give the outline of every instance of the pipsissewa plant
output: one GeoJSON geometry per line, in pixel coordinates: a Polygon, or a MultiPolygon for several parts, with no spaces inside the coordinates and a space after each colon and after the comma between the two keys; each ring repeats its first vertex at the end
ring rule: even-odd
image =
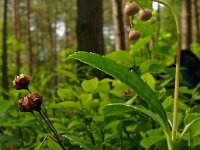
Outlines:
{"type": "Polygon", "coordinates": [[[21,112],[29,112],[34,116],[36,120],[46,133],[47,135],[42,142],[39,147],[39,149],[41,149],[44,142],[47,137],[49,137],[59,145],[63,150],[67,150],[66,149],[62,141],[61,140],[57,131],[51,122],[48,116],[42,107],[42,103],[43,97],[38,93],[33,93],[29,90],[28,85],[29,87],[30,78],[29,76],[21,74],[15,78],[13,82],[13,86],[16,90],[20,90],[24,89],[28,91],[29,93],[28,95],[18,100],[18,107],[21,112]],[[46,128],[45,126],[41,120],[36,116],[34,111],[38,112],[46,124],[47,126],[46,128]],[[48,127],[52,133],[49,132],[47,128],[48,127]],[[52,134],[53,132],[53,136],[52,134]]]}
{"type": "MultiPolygon", "coordinates": [[[[132,0],[128,2],[130,3],[134,1],[134,5],[135,4],[141,5],[146,2],[147,3],[153,1],[160,3],[166,6],[172,13],[175,20],[176,25],[177,29],[177,38],[178,46],[176,56],[176,63],[175,82],[174,93],[173,116],[173,123],[168,122],[169,119],[166,112],[153,91],[149,87],[137,74],[132,71],[130,71],[122,65],[118,64],[113,61],[99,55],[90,53],[82,52],[78,52],[71,55],[70,58],[74,58],[79,60],[101,70],[114,77],[127,85],[131,88],[142,98],[149,104],[152,109],[150,110],[140,106],[135,106],[128,104],[124,103],[116,104],[112,104],[105,106],[103,112],[105,116],[114,113],[111,109],[115,110],[120,109],[125,112],[127,111],[136,110],[145,114],[149,116],[161,126],[165,134],[167,142],[168,148],[170,150],[178,149],[180,145],[180,141],[182,140],[183,136],[193,124],[200,120],[199,116],[187,123],[185,127],[182,132],[181,136],[178,136],[177,131],[178,102],[179,78],[180,74],[180,28],[178,19],[176,14],[173,8],[170,4],[163,0],[146,0],[144,3],[144,0],[132,0]],[[116,107],[118,109],[112,109],[116,107]],[[172,124],[172,127],[169,125],[172,124]]],[[[140,18],[144,21],[150,17],[145,18],[144,16],[140,14],[140,18]]],[[[133,13],[127,13],[129,15],[133,13]]],[[[148,13],[149,15],[149,10],[148,13]]]]}

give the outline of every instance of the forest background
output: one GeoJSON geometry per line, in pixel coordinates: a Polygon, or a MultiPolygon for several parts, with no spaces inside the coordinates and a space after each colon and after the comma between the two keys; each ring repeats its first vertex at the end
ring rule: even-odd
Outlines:
{"type": "MultiPolygon", "coordinates": [[[[128,41],[128,35],[131,27],[129,18],[122,13],[126,0],[33,0],[2,0],[0,3],[0,28],[1,32],[0,39],[0,63],[1,67],[0,78],[0,149],[29,149],[36,148],[45,136],[29,114],[19,112],[17,105],[17,96],[27,94],[26,91],[14,91],[12,83],[14,78],[20,74],[26,74],[31,76],[31,91],[38,91],[43,94],[44,100],[44,104],[53,121],[56,128],[62,133],[72,133],[82,137],[94,144],[101,145],[103,148],[114,149],[119,146],[128,148],[139,147],[146,148],[144,143],[140,143],[147,135],[148,128],[150,130],[149,124],[140,127],[143,133],[135,132],[136,129],[127,122],[125,123],[113,121],[113,119],[107,120],[107,125],[103,124],[104,120],[100,113],[103,106],[114,101],[120,102],[127,101],[127,94],[134,95],[127,86],[124,85],[97,70],[67,58],[71,54],[76,51],[85,51],[97,53],[104,55],[109,58],[122,64],[128,68],[133,69],[147,82],[150,87],[159,93],[160,98],[163,102],[172,100],[169,96],[173,90],[169,88],[173,86],[174,69],[168,67],[173,66],[177,48],[176,29],[173,18],[168,10],[162,5],[154,3],[152,8],[153,16],[148,22],[142,22],[136,17],[132,19],[136,29],[141,32],[141,38],[137,41],[128,41]],[[133,139],[135,135],[137,138],[134,145],[128,144],[127,139],[133,139]],[[126,145],[121,142],[117,143],[123,136],[127,136],[125,140],[126,145]],[[123,128],[122,135],[118,135],[118,128],[123,128]],[[91,125],[87,121],[92,119],[95,125],[91,125]],[[105,132],[112,129],[115,133],[105,132]],[[96,127],[102,127],[98,132],[96,127]],[[163,74],[168,75],[165,79],[163,74]]],[[[200,5],[198,0],[168,0],[173,6],[179,16],[181,23],[181,50],[192,50],[200,59],[199,30],[199,11],[200,5]]],[[[180,93],[192,95],[193,90],[183,86],[180,93]]],[[[188,102],[188,97],[183,95],[183,101],[184,109],[189,109],[188,102]]],[[[57,147],[50,139],[44,147],[57,147]]],[[[166,107],[171,110],[171,105],[166,107]]],[[[144,123],[147,120],[139,120],[144,123]]],[[[195,146],[199,145],[198,141],[195,146]]]]}

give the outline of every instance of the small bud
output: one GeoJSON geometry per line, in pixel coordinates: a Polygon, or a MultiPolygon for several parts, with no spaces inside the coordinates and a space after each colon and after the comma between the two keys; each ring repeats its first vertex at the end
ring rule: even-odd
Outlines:
{"type": "Polygon", "coordinates": [[[139,5],[138,7],[137,3],[133,2],[130,4],[126,5],[124,9],[124,13],[128,16],[130,16],[136,14],[139,10],[139,5]]]}
{"type": "Polygon", "coordinates": [[[143,9],[145,10],[141,10],[139,13],[139,18],[141,21],[145,21],[149,20],[152,16],[152,13],[150,9],[143,9]]]}
{"type": "Polygon", "coordinates": [[[130,41],[135,41],[139,39],[140,37],[140,32],[136,31],[130,31],[129,35],[128,36],[130,37],[128,37],[130,41]]]}
{"type": "Polygon", "coordinates": [[[17,76],[13,82],[13,86],[16,90],[27,89],[28,89],[28,87],[30,80],[29,76],[21,74],[20,76],[17,76]]]}

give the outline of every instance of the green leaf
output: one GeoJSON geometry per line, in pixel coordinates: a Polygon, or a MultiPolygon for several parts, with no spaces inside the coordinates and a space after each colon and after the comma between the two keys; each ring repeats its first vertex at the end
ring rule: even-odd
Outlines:
{"type": "Polygon", "coordinates": [[[64,134],[66,135],[63,135],[63,137],[68,139],[72,142],[78,145],[82,148],[86,149],[87,150],[98,150],[100,149],[91,144],[87,142],[80,139],[80,138],[73,135],[68,134],[64,134]]]}
{"type": "Polygon", "coordinates": [[[164,127],[168,128],[168,124],[166,112],[165,113],[164,109],[153,91],[151,89],[136,73],[132,71],[132,72],[122,65],[118,64],[111,60],[105,57],[103,57],[97,54],[84,52],[77,52],[73,54],[68,57],[71,58],[77,59],[90,65],[101,70],[110,75],[116,78],[124,83],[134,90],[138,95],[144,99],[161,118],[163,122],[166,126],[164,127]]]}
{"type": "Polygon", "coordinates": [[[100,82],[98,88],[97,87],[96,92],[103,93],[109,93],[110,91],[110,86],[108,82],[100,82]]]}
{"type": "Polygon", "coordinates": [[[48,141],[48,147],[52,150],[62,150],[62,149],[56,142],[51,139],[49,140],[48,141]]]}
{"type": "Polygon", "coordinates": [[[78,97],[81,99],[82,104],[84,108],[89,108],[90,109],[91,108],[92,100],[93,97],[91,93],[85,93],[87,94],[82,94],[78,97]]]}
{"type": "Polygon", "coordinates": [[[140,77],[144,80],[143,81],[147,83],[152,90],[156,89],[155,88],[155,86],[156,82],[154,78],[151,74],[147,72],[147,73],[144,74],[140,77]]]}
{"type": "Polygon", "coordinates": [[[3,140],[3,142],[7,141],[8,142],[18,144],[19,143],[19,139],[13,135],[4,135],[0,134],[0,144],[3,140]]]}
{"type": "Polygon", "coordinates": [[[137,40],[135,44],[131,45],[131,46],[130,50],[131,48],[130,53],[134,55],[141,50],[144,49],[146,44],[149,43],[149,42],[151,38],[151,36],[147,36],[149,37],[140,38],[138,41],[137,40]]]}
{"type": "Polygon", "coordinates": [[[67,129],[69,130],[73,130],[71,129],[78,127],[83,127],[83,124],[79,121],[71,121],[68,125],[67,129]]]}
{"type": "Polygon", "coordinates": [[[133,0],[136,2],[143,8],[150,8],[151,10],[152,6],[152,2],[151,1],[139,0],[133,0]]]}
{"type": "Polygon", "coordinates": [[[140,143],[145,149],[149,149],[150,147],[151,146],[160,141],[161,140],[165,139],[165,136],[149,136],[151,137],[147,137],[143,139],[142,140],[140,143]]]}
{"type": "Polygon", "coordinates": [[[150,117],[151,118],[163,127],[164,127],[164,125],[162,121],[158,115],[150,111],[142,106],[138,105],[136,106],[120,103],[116,103],[114,104],[109,104],[105,106],[104,106],[103,110],[103,114],[105,117],[110,116],[117,115],[127,112],[133,111],[137,111],[142,113],[150,117]]]}
{"type": "Polygon", "coordinates": [[[105,129],[113,131],[111,132],[115,134],[118,133],[119,133],[122,127],[122,122],[117,120],[118,121],[114,121],[109,123],[105,126],[105,129]]]}
{"type": "Polygon", "coordinates": [[[64,101],[66,102],[62,102],[55,104],[55,108],[70,108],[74,109],[81,110],[81,104],[79,102],[73,101],[64,101]]]}
{"type": "Polygon", "coordinates": [[[197,117],[189,122],[189,124],[188,122],[182,132],[181,137],[182,138],[185,133],[186,133],[188,129],[192,127],[192,125],[193,125],[200,120],[200,116],[197,117]]]}
{"type": "Polygon", "coordinates": [[[115,115],[119,115],[127,112],[134,111],[136,110],[130,105],[129,105],[121,103],[116,103],[114,104],[109,104],[103,107],[103,115],[106,117],[115,115]]]}
{"type": "Polygon", "coordinates": [[[62,99],[66,99],[67,100],[71,98],[73,96],[77,94],[73,91],[73,90],[69,88],[64,88],[66,89],[59,88],[57,91],[58,96],[62,99]]]}
{"type": "Polygon", "coordinates": [[[127,67],[132,67],[134,64],[133,56],[128,53],[129,52],[123,51],[116,51],[111,53],[110,53],[106,55],[106,57],[111,59],[117,62],[118,63],[119,63],[127,67]]]}
{"type": "Polygon", "coordinates": [[[7,111],[8,107],[9,108],[11,104],[10,102],[5,100],[1,100],[0,103],[0,113],[7,111]]]}
{"type": "Polygon", "coordinates": [[[159,73],[163,71],[164,70],[164,66],[159,62],[156,60],[148,60],[144,61],[140,66],[140,69],[141,73],[147,73],[145,72],[155,73],[159,73]]]}
{"type": "Polygon", "coordinates": [[[56,69],[59,73],[64,75],[69,78],[73,81],[78,81],[78,79],[75,74],[72,73],[72,72],[61,69],[56,69]]]}
{"type": "Polygon", "coordinates": [[[81,85],[83,89],[87,92],[94,92],[95,90],[98,86],[98,79],[96,78],[89,80],[84,80],[81,85]]]}

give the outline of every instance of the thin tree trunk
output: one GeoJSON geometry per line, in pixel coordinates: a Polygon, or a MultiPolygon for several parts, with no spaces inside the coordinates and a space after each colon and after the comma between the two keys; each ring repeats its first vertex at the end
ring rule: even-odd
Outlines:
{"type": "Polygon", "coordinates": [[[31,35],[30,26],[30,0],[26,0],[26,23],[27,39],[27,46],[28,54],[29,58],[28,56],[29,68],[29,72],[32,76],[33,70],[33,58],[32,43],[31,35]]]}
{"type": "Polygon", "coordinates": [[[9,98],[8,95],[9,90],[8,75],[7,59],[7,2],[9,1],[5,0],[4,1],[3,17],[3,19],[2,40],[2,78],[3,96],[4,99],[8,99],[9,98]]]}
{"type": "MultiPolygon", "coordinates": [[[[19,1],[17,0],[12,0],[13,12],[13,20],[14,28],[14,32],[16,43],[19,43],[21,38],[20,31],[20,22],[19,7],[19,1]]],[[[16,74],[19,75],[20,73],[21,64],[20,57],[20,50],[18,49],[16,49],[16,59],[15,57],[16,65],[16,74]]],[[[16,46],[15,46],[15,47],[19,48],[16,46]]]]}
{"type": "Polygon", "coordinates": [[[190,9],[191,10],[190,8],[191,4],[190,6],[191,1],[189,0],[182,0],[181,3],[181,49],[184,50],[189,50],[189,47],[191,43],[191,13],[190,9]]]}
{"type": "Polygon", "coordinates": [[[198,0],[191,0],[191,8],[192,18],[191,16],[192,20],[192,38],[193,42],[197,42],[197,44],[200,40],[199,39],[199,26],[198,11],[198,0]]]}
{"type": "MultiPolygon", "coordinates": [[[[97,53],[102,54],[104,54],[104,50],[103,33],[103,1],[101,0],[77,0],[77,24],[76,29],[77,27],[77,32],[78,50],[79,50],[97,53]]],[[[100,78],[102,78],[102,73],[99,72],[101,71],[96,70],[92,73],[96,76],[100,78]]],[[[84,75],[85,75],[80,72],[78,73],[84,75]]]]}
{"type": "MultiPolygon", "coordinates": [[[[130,24],[128,16],[123,13],[123,20],[124,24],[123,22],[124,26],[124,30],[125,42],[125,49],[127,50],[128,49],[128,45],[129,39],[128,41],[128,36],[130,29],[130,24]]],[[[123,0],[123,8],[124,8],[126,4],[126,0],[123,0]]]]}
{"type": "Polygon", "coordinates": [[[90,52],[94,52],[102,54],[104,53],[103,38],[103,33],[102,28],[103,24],[102,9],[102,0],[77,0],[77,34],[78,46],[78,50],[88,51],[90,52]]]}
{"type": "Polygon", "coordinates": [[[120,50],[124,50],[126,49],[125,42],[125,37],[124,24],[123,17],[122,8],[123,4],[121,0],[111,0],[112,4],[113,16],[114,27],[115,35],[115,49],[116,51],[120,50]]]}
{"type": "Polygon", "coordinates": [[[53,62],[53,71],[55,74],[54,81],[54,85],[57,86],[58,82],[58,77],[56,73],[56,69],[57,61],[58,58],[56,57],[58,57],[57,52],[57,32],[56,34],[57,28],[57,16],[58,14],[57,1],[55,1],[55,6],[54,21],[54,29],[53,36],[54,34],[53,39],[53,44],[54,42],[53,47],[54,45],[53,50],[53,59],[54,57],[53,62]]]}

